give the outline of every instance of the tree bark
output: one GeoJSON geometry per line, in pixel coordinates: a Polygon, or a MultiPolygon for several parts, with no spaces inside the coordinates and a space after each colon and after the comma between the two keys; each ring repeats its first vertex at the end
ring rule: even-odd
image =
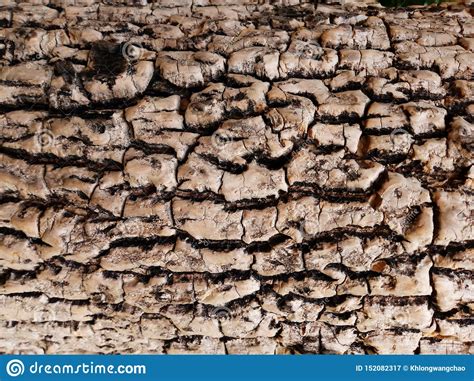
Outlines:
{"type": "Polygon", "coordinates": [[[473,353],[473,241],[474,21],[471,8],[455,5],[426,8],[387,9],[365,4],[318,4],[294,0],[283,3],[251,0],[103,0],[53,0],[18,4],[9,0],[0,9],[0,270],[0,353],[473,353]]]}

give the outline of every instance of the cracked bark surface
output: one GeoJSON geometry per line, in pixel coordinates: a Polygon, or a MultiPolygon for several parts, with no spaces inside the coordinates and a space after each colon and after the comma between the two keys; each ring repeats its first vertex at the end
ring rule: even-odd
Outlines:
{"type": "Polygon", "coordinates": [[[22,3],[6,0],[0,8],[0,353],[473,353],[474,265],[474,139],[474,22],[472,6],[448,5],[436,8],[385,9],[375,6],[306,3],[296,0],[282,4],[248,0],[103,0],[47,0],[22,3]]]}

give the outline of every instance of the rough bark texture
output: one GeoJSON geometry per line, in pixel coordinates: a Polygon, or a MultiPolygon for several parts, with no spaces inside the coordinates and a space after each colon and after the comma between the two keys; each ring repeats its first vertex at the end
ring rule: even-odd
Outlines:
{"type": "Polygon", "coordinates": [[[269,4],[258,0],[102,0],[38,0],[19,4],[6,0],[0,8],[0,225],[0,353],[473,353],[474,263],[473,185],[474,109],[474,22],[472,10],[465,6],[389,10],[381,8],[290,2],[269,4]]]}

